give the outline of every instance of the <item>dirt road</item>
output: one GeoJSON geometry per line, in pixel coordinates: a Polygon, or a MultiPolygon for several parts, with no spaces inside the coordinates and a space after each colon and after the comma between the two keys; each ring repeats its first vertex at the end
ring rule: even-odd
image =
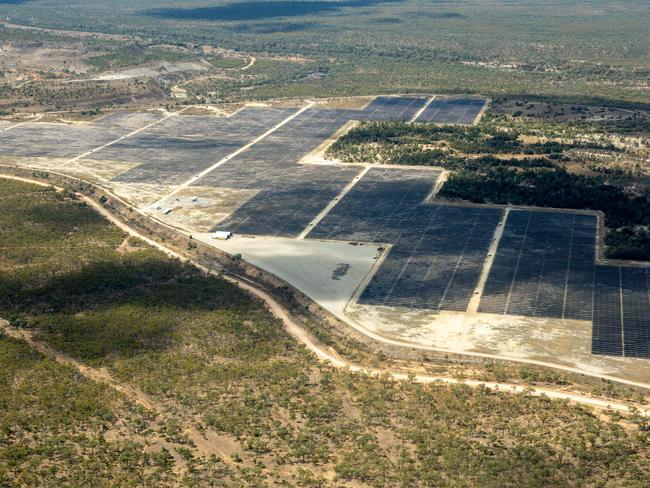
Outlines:
{"type": "MultiPolygon", "coordinates": [[[[11,327],[7,321],[0,319],[0,330],[10,337],[24,341],[35,350],[59,363],[77,370],[83,376],[95,382],[106,385],[123,394],[131,401],[155,413],[159,420],[170,421],[164,406],[134,386],[119,382],[104,368],[94,368],[86,365],[63,353],[52,348],[48,345],[35,339],[32,331],[11,327]]],[[[208,457],[214,454],[227,464],[234,464],[231,455],[239,449],[235,440],[223,435],[218,435],[214,433],[201,433],[194,427],[190,425],[183,425],[183,431],[193,442],[198,453],[203,456],[208,457]]]]}
{"type": "MultiPolygon", "coordinates": [[[[203,81],[215,78],[220,78],[224,76],[222,72],[218,74],[203,76],[187,80],[172,87],[170,91],[173,97],[187,93],[182,87],[198,81],[203,81]]],[[[234,68],[234,70],[239,71],[245,71],[249,69],[257,62],[257,58],[254,56],[250,56],[248,63],[244,66],[240,68],[234,68]]],[[[230,71],[227,68],[226,71],[230,71]]]]}

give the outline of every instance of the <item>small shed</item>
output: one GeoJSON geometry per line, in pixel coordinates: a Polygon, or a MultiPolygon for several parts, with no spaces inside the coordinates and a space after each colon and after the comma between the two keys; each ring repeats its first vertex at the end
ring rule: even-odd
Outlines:
{"type": "Polygon", "coordinates": [[[212,235],[212,239],[225,240],[227,240],[233,236],[232,232],[226,231],[217,231],[212,235]]]}

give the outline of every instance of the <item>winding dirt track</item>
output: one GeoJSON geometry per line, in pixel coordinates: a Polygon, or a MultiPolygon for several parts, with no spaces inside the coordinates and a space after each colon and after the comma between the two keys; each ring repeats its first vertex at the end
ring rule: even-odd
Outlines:
{"type": "MultiPolygon", "coordinates": [[[[224,75],[220,74],[203,76],[198,77],[187,80],[176,85],[171,88],[172,97],[175,97],[174,93],[182,89],[182,87],[195,82],[208,80],[214,78],[218,78],[224,75]]],[[[257,60],[255,56],[250,56],[248,63],[244,66],[240,68],[235,68],[236,71],[245,71],[251,68],[255,64],[257,60]]]]}
{"type": "MultiPolygon", "coordinates": [[[[161,404],[139,389],[132,385],[119,382],[104,368],[93,368],[53,348],[47,344],[35,339],[32,331],[11,327],[9,323],[0,318],[0,330],[8,336],[25,342],[35,350],[63,365],[73,368],[85,377],[95,382],[106,385],[123,394],[131,401],[153,412],[162,420],[169,420],[166,407],[161,404]]],[[[213,455],[217,456],[225,463],[230,465],[235,464],[230,454],[238,450],[236,442],[228,437],[207,432],[203,434],[191,425],[185,424],[182,431],[191,439],[197,452],[206,457],[213,455]]]]}
{"type": "MultiPolygon", "coordinates": [[[[386,368],[370,368],[356,364],[342,358],[333,350],[318,343],[311,334],[294,320],[287,309],[271,296],[252,282],[236,276],[227,275],[222,277],[264,302],[274,316],[282,321],[287,332],[296,340],[302,344],[320,360],[338,368],[342,368],[374,377],[378,376],[389,377],[398,381],[411,379],[422,384],[440,383],[451,384],[462,384],[472,387],[483,387],[502,392],[518,394],[529,394],[535,396],[545,396],[552,399],[563,400],[599,409],[609,409],[624,413],[636,413],[650,418],[650,410],[644,405],[591,397],[586,395],[556,389],[507,383],[489,382],[430,375],[414,375],[386,368]]],[[[171,257],[191,263],[206,273],[218,275],[215,271],[207,268],[166,246],[149,238],[116,217],[98,203],[84,195],[77,195],[116,226],[129,234],[139,238],[171,257]]],[[[26,178],[4,175],[0,177],[46,186],[53,186],[42,182],[26,178]]]]}

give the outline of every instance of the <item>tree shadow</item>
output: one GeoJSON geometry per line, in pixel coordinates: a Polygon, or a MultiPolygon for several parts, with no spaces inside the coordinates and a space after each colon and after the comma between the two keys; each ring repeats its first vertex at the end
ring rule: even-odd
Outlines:
{"type": "Polygon", "coordinates": [[[312,22],[260,22],[258,23],[252,23],[238,24],[227,27],[228,30],[232,32],[256,34],[289,33],[301,31],[309,29],[317,28],[319,24],[312,22]]]}
{"type": "Polygon", "coordinates": [[[247,1],[227,4],[222,6],[189,8],[163,8],[150,10],[143,13],[150,16],[173,20],[237,21],[267,19],[281,17],[295,17],[313,14],[339,11],[345,8],[357,8],[371,6],[383,3],[396,3],[404,0],[352,0],[330,1],[308,1],[300,2],[280,0],[281,1],[247,1]]]}
{"type": "Polygon", "coordinates": [[[145,260],[125,257],[121,260],[100,262],[85,266],[79,270],[55,276],[38,286],[30,286],[30,277],[3,279],[0,285],[0,315],[16,325],[36,328],[53,347],[72,356],[86,361],[97,362],[109,356],[124,358],[166,350],[172,345],[175,333],[184,321],[196,314],[219,310],[228,313],[240,313],[251,308],[251,300],[229,282],[197,272],[192,266],[157,256],[145,260]]]}

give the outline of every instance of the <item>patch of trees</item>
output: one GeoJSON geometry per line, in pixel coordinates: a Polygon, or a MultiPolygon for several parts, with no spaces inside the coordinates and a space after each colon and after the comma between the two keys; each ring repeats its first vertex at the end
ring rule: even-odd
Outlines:
{"type": "Polygon", "coordinates": [[[475,172],[464,171],[451,175],[440,194],[450,198],[462,198],[478,203],[490,202],[495,203],[559,208],[600,210],[605,213],[607,226],[616,228],[628,225],[650,225],[650,202],[647,196],[638,196],[630,195],[620,187],[605,183],[600,177],[585,176],[572,174],[562,169],[515,171],[496,167],[487,171],[475,172]]]}
{"type": "Polygon", "coordinates": [[[605,238],[605,242],[607,246],[606,255],[607,258],[638,260],[650,261],[650,233],[646,228],[642,228],[622,227],[624,228],[610,230],[605,238]]]}
{"type": "MultiPolygon", "coordinates": [[[[445,159],[459,153],[466,155],[486,155],[511,154],[531,156],[538,155],[547,155],[553,159],[557,159],[569,149],[584,149],[618,151],[613,145],[587,141],[560,142],[553,140],[541,140],[533,142],[524,142],[521,137],[522,133],[513,129],[506,130],[494,127],[476,126],[442,126],[431,124],[418,124],[399,122],[365,122],[354,128],[329,147],[328,156],[340,159],[346,162],[358,162],[371,156],[381,162],[394,164],[429,165],[445,165],[445,159]]],[[[458,166],[457,162],[449,164],[450,168],[458,166]]]]}
{"type": "Polygon", "coordinates": [[[135,44],[122,46],[112,52],[91,57],[87,59],[87,63],[99,71],[110,69],[122,68],[130,66],[137,66],[152,62],[163,62],[186,61],[196,59],[193,54],[182,51],[176,51],[165,49],[151,47],[135,44]]]}

